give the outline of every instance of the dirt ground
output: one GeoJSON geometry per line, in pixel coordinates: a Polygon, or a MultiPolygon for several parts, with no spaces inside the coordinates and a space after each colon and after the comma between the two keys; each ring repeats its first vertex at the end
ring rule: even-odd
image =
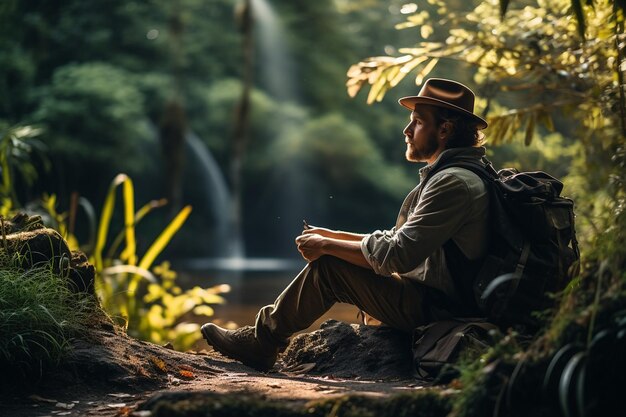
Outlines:
{"type": "Polygon", "coordinates": [[[396,343],[399,337],[390,330],[374,330],[352,324],[330,322],[320,330],[297,336],[271,372],[261,373],[224,357],[211,350],[182,353],[160,346],[130,338],[118,329],[104,323],[87,340],[76,340],[71,360],[37,387],[19,394],[3,392],[0,396],[0,417],[75,416],[150,416],[151,412],[137,408],[149,399],[174,393],[187,393],[192,392],[243,395],[251,394],[263,399],[283,401],[287,403],[300,403],[356,393],[374,397],[385,397],[397,393],[425,390],[424,384],[402,371],[410,358],[404,350],[392,354],[386,360],[376,348],[386,351],[386,343],[396,343]]]}

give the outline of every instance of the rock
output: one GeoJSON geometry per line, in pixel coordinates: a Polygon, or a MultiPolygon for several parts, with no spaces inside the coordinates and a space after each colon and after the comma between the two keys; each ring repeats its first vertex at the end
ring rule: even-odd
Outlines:
{"type": "Polygon", "coordinates": [[[36,230],[45,228],[43,221],[41,216],[37,215],[31,216],[23,212],[18,212],[14,217],[9,220],[3,220],[2,223],[2,235],[7,235],[15,233],[36,230]]]}
{"type": "Polygon", "coordinates": [[[71,252],[66,241],[58,232],[53,229],[45,227],[40,216],[31,216],[22,212],[17,214],[10,220],[3,220],[0,224],[0,250],[4,250],[11,255],[17,253],[19,257],[19,267],[26,269],[40,266],[51,267],[54,272],[68,279],[68,287],[75,292],[84,292],[94,295],[95,268],[89,264],[86,256],[81,251],[71,252]]]}
{"type": "Polygon", "coordinates": [[[20,267],[27,269],[39,266],[45,266],[50,265],[54,272],[63,276],[67,276],[69,269],[71,253],[66,242],[59,233],[52,229],[45,228],[28,231],[22,231],[6,235],[2,239],[3,248],[10,254],[18,253],[20,267]]]}
{"type": "Polygon", "coordinates": [[[386,326],[369,326],[345,323],[334,320],[328,320],[322,324],[319,330],[296,336],[282,356],[283,365],[288,369],[311,363],[316,364],[309,374],[328,375],[345,378],[353,378],[358,377],[369,380],[410,378],[413,373],[413,367],[410,335],[386,326]]]}

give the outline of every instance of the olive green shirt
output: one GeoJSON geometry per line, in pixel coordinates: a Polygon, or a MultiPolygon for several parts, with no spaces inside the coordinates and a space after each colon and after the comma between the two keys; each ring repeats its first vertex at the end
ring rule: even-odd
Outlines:
{"type": "Polygon", "coordinates": [[[451,238],[467,258],[473,260],[484,256],[487,248],[489,196],[485,184],[475,173],[461,167],[450,167],[437,172],[424,185],[424,179],[432,169],[450,159],[479,161],[486,154],[483,147],[449,149],[442,152],[435,162],[420,169],[420,184],[407,195],[398,215],[395,227],[382,231],[378,230],[364,237],[361,242],[361,250],[367,260],[377,274],[388,276],[396,275],[417,280],[428,286],[438,289],[449,295],[455,295],[453,282],[447,267],[442,245],[451,238]]]}

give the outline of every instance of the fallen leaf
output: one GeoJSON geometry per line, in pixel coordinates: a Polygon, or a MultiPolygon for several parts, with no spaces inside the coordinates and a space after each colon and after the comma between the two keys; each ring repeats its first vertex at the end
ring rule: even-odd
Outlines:
{"type": "Polygon", "coordinates": [[[62,416],[66,415],[70,415],[72,414],[71,411],[66,411],[68,412],[59,412],[55,415],[62,416]]]}
{"type": "Polygon", "coordinates": [[[150,356],[149,358],[152,363],[161,371],[164,373],[167,373],[167,369],[166,365],[164,361],[160,359],[155,356],[150,356]]]}
{"type": "Polygon", "coordinates": [[[116,414],[116,417],[128,417],[130,414],[132,410],[130,407],[126,406],[119,409],[116,414]]]}
{"type": "Polygon", "coordinates": [[[185,364],[182,364],[178,366],[180,367],[178,368],[192,372],[195,370],[194,368],[190,366],[185,364]]]}
{"type": "Polygon", "coordinates": [[[110,403],[105,405],[110,408],[119,408],[126,407],[126,404],[124,403],[110,403]]]}
{"type": "Polygon", "coordinates": [[[195,376],[193,372],[186,370],[179,370],[179,374],[184,378],[188,379],[192,379],[196,377],[195,376]]]}
{"type": "Polygon", "coordinates": [[[70,403],[71,404],[61,402],[57,402],[55,405],[56,408],[60,408],[68,410],[71,410],[75,405],[76,404],[70,403]]]}

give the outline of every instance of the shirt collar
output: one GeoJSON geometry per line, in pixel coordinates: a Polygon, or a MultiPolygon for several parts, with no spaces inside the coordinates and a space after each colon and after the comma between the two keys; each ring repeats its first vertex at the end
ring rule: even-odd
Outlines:
{"type": "Polygon", "coordinates": [[[419,171],[420,179],[423,180],[433,169],[452,158],[460,160],[479,160],[485,156],[486,152],[485,147],[481,146],[479,147],[464,147],[447,149],[440,153],[440,154],[434,162],[423,167],[419,171]]]}

